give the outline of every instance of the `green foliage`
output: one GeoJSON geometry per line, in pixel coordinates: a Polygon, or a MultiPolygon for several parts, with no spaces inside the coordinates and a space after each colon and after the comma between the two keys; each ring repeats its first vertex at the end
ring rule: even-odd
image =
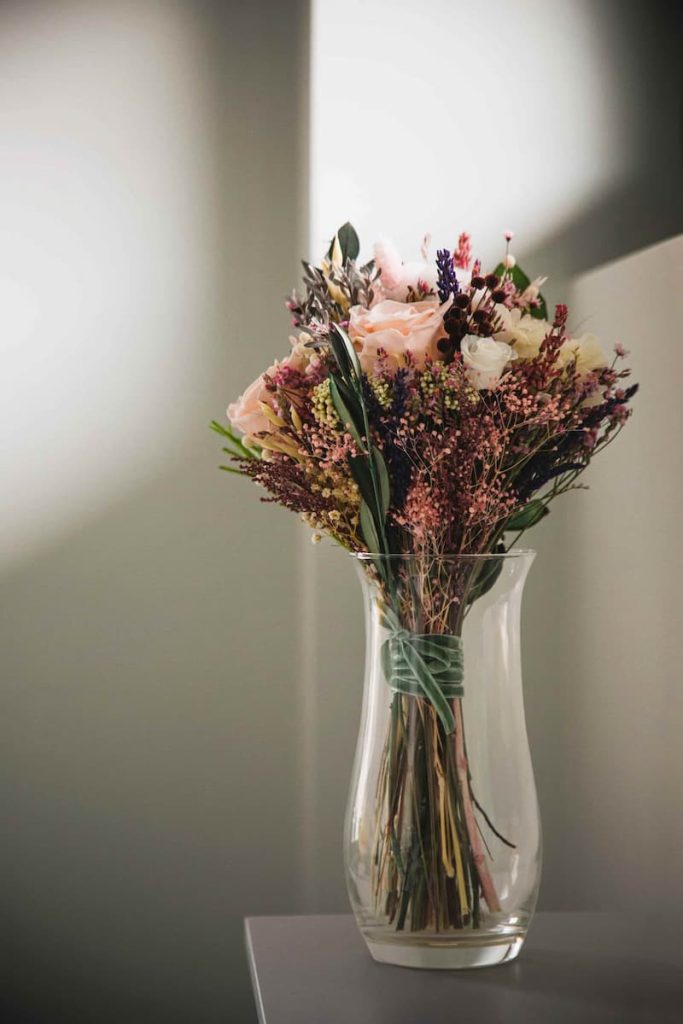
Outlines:
{"type": "Polygon", "coordinates": [[[361,447],[363,446],[363,427],[361,411],[357,408],[355,396],[344,383],[332,374],[330,374],[329,381],[330,396],[335,409],[344,428],[348,430],[356,443],[361,447]]]}
{"type": "MultiPolygon", "coordinates": [[[[493,588],[499,577],[503,566],[503,561],[500,557],[483,558],[476,562],[466,594],[467,605],[471,605],[493,588]]],[[[506,550],[505,545],[499,542],[491,552],[491,556],[503,554],[506,550]]]]}
{"type": "MultiPolygon", "coordinates": [[[[531,280],[521,268],[516,263],[514,267],[506,269],[503,263],[499,263],[494,272],[497,276],[502,278],[505,275],[512,280],[514,284],[520,291],[524,291],[531,284],[531,280]]],[[[543,296],[540,293],[538,297],[539,302],[538,306],[531,309],[530,314],[533,318],[540,319],[547,319],[548,315],[547,304],[543,296]]]]}
{"type": "Polygon", "coordinates": [[[327,258],[331,260],[335,239],[338,240],[341,251],[342,261],[351,260],[356,260],[359,254],[360,248],[360,242],[357,234],[350,222],[347,222],[339,228],[330,244],[327,254],[327,258]]]}
{"type": "Polygon", "coordinates": [[[214,420],[210,424],[211,429],[229,442],[229,447],[224,447],[223,451],[235,458],[246,460],[249,459],[258,458],[258,453],[247,447],[243,442],[239,435],[235,432],[231,426],[225,426],[214,420]]]}
{"type": "MultiPolygon", "coordinates": [[[[361,502],[359,516],[361,530],[365,541],[368,547],[369,552],[374,553],[380,553],[382,550],[382,546],[376,526],[373,514],[371,512],[369,506],[364,500],[361,502]]],[[[378,568],[382,565],[381,571],[384,576],[385,568],[380,559],[375,562],[378,568]]]]}
{"type": "Polygon", "coordinates": [[[339,325],[333,324],[330,331],[330,344],[339,373],[330,372],[330,395],[336,411],[342,423],[351,434],[359,449],[359,454],[348,457],[350,472],[360,491],[362,499],[359,512],[360,531],[370,553],[379,556],[373,560],[378,572],[389,584],[391,576],[389,564],[383,556],[391,554],[386,525],[386,517],[391,501],[389,474],[382,453],[372,442],[368,413],[364,397],[362,373],[357,354],[350,339],[339,325]]]}
{"type": "Polygon", "coordinates": [[[510,517],[507,522],[505,528],[506,532],[520,532],[534,526],[550,513],[546,504],[539,499],[533,499],[510,517]]]}
{"type": "Polygon", "coordinates": [[[446,732],[451,734],[455,724],[452,710],[449,701],[463,696],[463,667],[462,642],[459,637],[442,634],[417,634],[399,629],[384,642],[381,653],[384,675],[392,689],[406,695],[423,697],[431,703],[446,732]]]}

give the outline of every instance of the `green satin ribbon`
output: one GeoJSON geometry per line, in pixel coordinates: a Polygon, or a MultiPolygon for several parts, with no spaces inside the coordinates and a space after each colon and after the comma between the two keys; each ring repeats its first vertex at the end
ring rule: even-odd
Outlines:
{"type": "Polygon", "coordinates": [[[443,634],[418,634],[401,629],[392,632],[382,645],[381,654],[383,671],[388,684],[394,692],[426,698],[433,706],[446,732],[451,733],[454,729],[455,724],[450,701],[464,696],[464,668],[463,645],[461,637],[443,634]]]}

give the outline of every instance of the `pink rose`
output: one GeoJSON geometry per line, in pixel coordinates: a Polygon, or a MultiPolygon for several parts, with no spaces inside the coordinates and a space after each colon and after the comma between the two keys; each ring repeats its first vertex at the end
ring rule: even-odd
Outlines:
{"type": "Polygon", "coordinates": [[[358,352],[361,365],[366,372],[374,368],[380,348],[399,366],[404,365],[406,353],[410,352],[418,367],[423,367],[428,358],[435,360],[442,358],[436,343],[447,336],[443,322],[443,315],[450,305],[452,299],[440,306],[437,300],[428,299],[410,304],[387,299],[368,309],[359,305],[350,309],[349,334],[358,352]]]}
{"type": "MultiPolygon", "coordinates": [[[[229,404],[227,415],[231,425],[248,436],[267,431],[272,433],[273,425],[264,414],[259,403],[266,403],[273,408],[273,393],[267,390],[263,374],[249,386],[236,402],[229,404]]],[[[310,337],[302,333],[297,337],[291,337],[292,352],[282,360],[270,366],[264,374],[272,378],[278,370],[288,366],[299,372],[306,372],[311,364],[317,359],[314,350],[307,348],[305,343],[310,337]]]]}
{"type": "MultiPolygon", "coordinates": [[[[272,405],[272,394],[267,390],[263,375],[261,375],[249,386],[236,402],[231,403],[227,410],[227,416],[232,426],[246,435],[253,435],[270,429],[271,425],[259,406],[260,401],[272,405]]],[[[270,376],[275,373],[278,367],[277,361],[265,372],[270,376]]]]}

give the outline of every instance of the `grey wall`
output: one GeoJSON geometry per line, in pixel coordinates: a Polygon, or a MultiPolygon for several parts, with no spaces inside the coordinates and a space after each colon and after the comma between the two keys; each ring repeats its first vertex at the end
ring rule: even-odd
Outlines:
{"type": "Polygon", "coordinates": [[[683,320],[683,235],[578,277],[573,292],[575,309],[591,329],[604,334],[609,328],[629,351],[635,378],[641,382],[634,420],[605,455],[604,465],[591,472],[592,489],[584,503],[578,495],[568,510],[566,536],[576,541],[565,571],[566,597],[572,616],[565,616],[564,682],[568,690],[560,756],[565,768],[558,780],[557,805],[563,808],[557,826],[575,837],[571,845],[555,845],[555,874],[564,880],[565,900],[572,899],[579,905],[683,908],[683,885],[680,869],[683,828],[681,781],[683,777],[683,696],[679,637],[683,634],[683,606],[679,592],[683,558],[678,539],[683,488],[680,446],[683,439],[683,408],[678,395],[683,366],[679,326],[683,320]]]}
{"type": "MultiPolygon", "coordinates": [[[[286,345],[287,321],[281,305],[308,245],[307,209],[323,210],[316,182],[308,195],[308,12],[303,2],[63,2],[0,5],[0,207],[0,303],[5,366],[0,643],[2,666],[1,873],[5,982],[0,994],[7,1022],[253,1021],[241,940],[243,914],[345,909],[339,834],[359,711],[362,663],[361,607],[352,568],[340,551],[312,547],[303,529],[280,510],[259,504],[247,483],[217,473],[218,452],[205,424],[286,345]]],[[[608,537],[625,500],[621,462],[596,469],[593,493],[581,508],[584,561],[574,559],[576,495],[535,537],[541,553],[530,578],[525,622],[528,716],[546,827],[545,906],[614,905],[632,892],[645,838],[674,794],[675,761],[650,759],[645,782],[631,759],[627,770],[639,807],[631,821],[628,802],[613,804],[636,724],[647,721],[646,755],[671,728],[667,673],[657,675],[657,701],[645,714],[632,677],[614,731],[609,711],[626,665],[622,658],[598,718],[589,715],[592,682],[609,672],[620,621],[636,623],[639,602],[630,575],[596,577],[603,553],[588,544],[594,514],[608,537]],[[571,701],[576,673],[584,680],[580,709],[571,701]]],[[[553,16],[593,18],[562,43],[580,73],[582,40],[596,32],[606,96],[599,118],[615,131],[580,163],[591,201],[553,220],[533,240],[530,267],[555,270],[550,297],[562,296],[562,280],[680,230],[679,78],[668,48],[675,46],[676,4],[515,4],[515,15],[553,38],[553,16]]],[[[566,149],[567,173],[553,187],[572,189],[571,143],[585,121],[597,116],[591,95],[550,127],[566,149]]],[[[648,578],[648,594],[667,595],[656,566],[678,540],[663,518],[659,553],[648,578]]],[[[395,203],[391,223],[418,222],[420,204],[431,200],[418,176],[409,210],[395,203]]],[[[644,405],[619,456],[645,459],[644,405]]],[[[385,100],[397,109],[414,94],[406,71],[405,94],[372,92],[372,117],[379,126],[385,100]]],[[[367,116],[367,99],[350,106],[334,117],[341,138],[367,116]]],[[[515,222],[517,207],[503,192],[489,190],[503,228],[515,222]]],[[[668,617],[648,622],[648,655],[655,657],[668,617]]],[[[331,231],[353,191],[342,191],[325,227],[317,222],[313,236],[331,231]]],[[[414,54],[421,78],[438,71],[425,42],[414,54]]],[[[456,5],[438,4],[440,34],[455,28],[456,5]]],[[[375,11],[388,46],[404,22],[375,11]]],[[[529,58],[524,78],[529,104],[549,83],[535,80],[529,58]]],[[[644,478],[649,489],[674,472],[670,460],[644,478]]],[[[463,210],[427,227],[458,230],[468,209],[463,210]]],[[[658,849],[667,857],[676,834],[673,817],[658,849]]],[[[367,181],[385,182],[366,149],[367,181]]],[[[495,28],[499,5],[476,5],[495,28]]],[[[640,893],[656,901],[662,894],[651,877],[640,893]]],[[[601,307],[607,335],[619,269],[609,303],[601,307]]],[[[529,165],[529,191],[545,169],[529,165]]],[[[578,301],[595,309],[594,293],[578,301]]]]}
{"type": "Polygon", "coordinates": [[[36,250],[48,243],[55,275],[73,285],[64,302],[38,264],[3,253],[3,268],[51,311],[24,337],[7,337],[24,323],[1,312],[9,378],[1,437],[17,476],[3,475],[4,567],[0,575],[2,710],[0,893],[3,943],[2,1022],[240,1022],[254,1019],[241,937],[243,914],[295,911],[302,893],[297,712],[299,637],[298,523],[259,501],[243,481],[219,473],[220,444],[207,425],[276,352],[288,348],[284,303],[306,246],[307,9],[305,3],[80,3],[4,5],[0,8],[3,90],[0,135],[3,152],[2,204],[29,209],[13,222],[15,255],[29,229],[36,250]],[[87,250],[79,262],[67,241],[76,235],[87,250]],[[46,410],[42,396],[52,391],[59,399],[46,410]]]}

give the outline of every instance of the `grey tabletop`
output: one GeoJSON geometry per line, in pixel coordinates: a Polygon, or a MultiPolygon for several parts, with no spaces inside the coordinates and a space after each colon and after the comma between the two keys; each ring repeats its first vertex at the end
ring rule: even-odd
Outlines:
{"type": "Polygon", "coordinates": [[[615,915],[579,913],[537,914],[519,959],[511,964],[465,971],[422,971],[382,965],[372,960],[351,916],[254,917],[246,921],[246,940],[260,1022],[268,1024],[506,1024],[683,1024],[683,944],[675,922],[615,915]]]}

